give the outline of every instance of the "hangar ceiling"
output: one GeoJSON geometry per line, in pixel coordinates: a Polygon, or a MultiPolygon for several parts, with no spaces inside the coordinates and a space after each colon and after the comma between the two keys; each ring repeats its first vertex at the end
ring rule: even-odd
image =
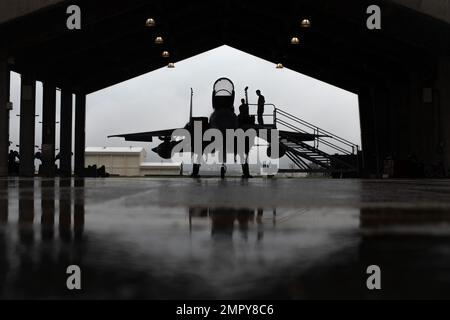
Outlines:
{"type": "MultiPolygon", "coordinates": [[[[67,87],[79,92],[89,93],[154,70],[225,44],[275,63],[283,63],[286,67],[357,93],[360,86],[374,81],[378,82],[400,77],[412,70],[423,74],[424,78],[433,77],[435,55],[449,55],[450,50],[448,42],[450,27],[442,21],[395,4],[391,1],[378,1],[383,13],[383,27],[381,31],[369,31],[366,27],[366,9],[373,1],[358,0],[340,1],[315,0],[295,1],[282,0],[273,2],[230,0],[213,2],[202,0],[188,2],[157,0],[135,0],[123,1],[107,0],[91,1],[85,0],[73,1],[41,0],[34,3],[39,11],[11,20],[0,25],[0,50],[7,53],[12,69],[19,72],[32,70],[38,80],[55,79],[59,87],[67,87]],[[69,4],[78,4],[82,9],[82,30],[76,31],[66,29],[66,9],[69,4]],[[312,29],[300,29],[300,20],[306,17],[312,21],[312,29]],[[150,17],[156,19],[156,26],[152,28],[145,27],[145,20],[150,17]],[[162,45],[154,44],[155,36],[162,36],[166,42],[162,45]],[[300,38],[300,45],[291,45],[290,40],[294,35],[300,38]],[[165,49],[171,53],[170,59],[162,58],[161,54],[165,49]],[[416,23],[410,24],[412,16],[416,23]]],[[[15,10],[16,14],[30,12],[34,9],[20,4],[30,2],[19,0],[15,10]]],[[[432,10],[419,1],[415,7],[410,1],[410,7],[419,10],[432,10]]]]}
{"type": "Polygon", "coordinates": [[[437,19],[439,19],[447,23],[450,23],[450,0],[391,0],[391,1],[414,10],[423,14],[428,15],[437,19]]]}

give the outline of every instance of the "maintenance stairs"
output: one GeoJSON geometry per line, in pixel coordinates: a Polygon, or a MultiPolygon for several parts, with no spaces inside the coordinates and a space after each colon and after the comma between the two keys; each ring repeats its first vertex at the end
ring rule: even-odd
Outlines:
{"type": "Polygon", "coordinates": [[[331,133],[297,117],[279,108],[272,104],[265,105],[273,108],[273,114],[264,115],[267,117],[273,117],[273,122],[272,126],[280,130],[284,130],[299,133],[314,135],[313,141],[302,141],[298,139],[296,135],[283,135],[280,142],[280,149],[284,151],[286,156],[290,159],[295,166],[289,169],[279,170],[279,172],[291,173],[295,172],[306,173],[327,173],[331,175],[335,178],[358,177],[360,172],[360,167],[361,153],[358,145],[331,133]]]}

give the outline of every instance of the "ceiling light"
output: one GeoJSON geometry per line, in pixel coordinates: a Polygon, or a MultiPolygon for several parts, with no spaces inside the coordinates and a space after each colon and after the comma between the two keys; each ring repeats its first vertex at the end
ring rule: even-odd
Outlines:
{"type": "Polygon", "coordinates": [[[164,42],[163,38],[159,36],[155,38],[155,44],[163,44],[164,42]]]}
{"type": "Polygon", "coordinates": [[[277,70],[278,69],[283,69],[284,68],[283,64],[279,63],[276,65],[277,70]]]}
{"type": "Polygon", "coordinates": [[[156,24],[155,20],[153,18],[149,18],[146,20],[146,24],[144,24],[148,27],[154,27],[156,24]]]}
{"type": "Polygon", "coordinates": [[[301,22],[301,27],[304,28],[309,28],[311,27],[311,23],[309,19],[303,19],[301,22]]]}
{"type": "Polygon", "coordinates": [[[167,51],[163,51],[162,53],[162,57],[165,58],[169,58],[170,57],[170,53],[167,51]]]}
{"type": "Polygon", "coordinates": [[[175,68],[175,64],[171,62],[171,63],[168,64],[168,68],[175,68]]]}
{"type": "Polygon", "coordinates": [[[293,37],[291,40],[291,44],[293,45],[297,45],[301,42],[300,41],[298,37],[293,37]]]}

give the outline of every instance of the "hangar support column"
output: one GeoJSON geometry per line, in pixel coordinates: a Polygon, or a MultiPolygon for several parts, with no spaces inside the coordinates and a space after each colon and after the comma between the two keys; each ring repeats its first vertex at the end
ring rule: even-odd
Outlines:
{"type": "Polygon", "coordinates": [[[361,90],[359,94],[361,121],[361,129],[364,157],[364,164],[366,176],[381,177],[384,171],[385,160],[393,159],[393,176],[400,178],[419,178],[426,177],[435,178],[447,176],[450,165],[450,131],[446,125],[446,119],[450,118],[450,61],[447,66],[437,66],[437,77],[426,68],[403,73],[394,77],[387,77],[384,83],[372,84],[361,90]]]}
{"type": "Polygon", "coordinates": [[[402,109],[395,102],[401,102],[401,98],[395,99],[397,94],[404,96],[405,92],[398,93],[393,80],[385,80],[382,82],[368,85],[360,90],[359,97],[361,133],[363,156],[363,173],[365,177],[378,178],[383,177],[385,161],[387,159],[398,160],[400,157],[400,147],[402,144],[400,132],[403,132],[407,126],[399,120],[401,116],[397,113],[402,109]]]}
{"type": "Polygon", "coordinates": [[[72,171],[72,122],[73,104],[72,93],[68,90],[64,88],[61,92],[61,110],[60,115],[61,119],[60,124],[60,173],[61,177],[71,177],[72,171]]]}
{"type": "Polygon", "coordinates": [[[6,60],[0,58],[0,177],[8,176],[8,160],[9,138],[9,114],[8,105],[10,94],[10,74],[8,64],[6,60]]]}
{"type": "Polygon", "coordinates": [[[392,136],[391,141],[391,154],[394,159],[401,159],[405,160],[408,159],[414,144],[411,138],[411,133],[413,126],[411,122],[410,101],[410,83],[404,79],[397,79],[390,84],[390,94],[389,98],[391,111],[390,115],[391,119],[390,127],[392,136]]]}
{"type": "Polygon", "coordinates": [[[398,130],[408,130],[408,138],[405,143],[409,142],[408,150],[408,154],[405,160],[411,165],[416,167],[417,172],[413,175],[409,174],[408,177],[422,177],[435,178],[442,177],[446,175],[444,163],[444,150],[445,141],[443,131],[446,125],[441,122],[442,111],[447,108],[450,102],[450,97],[446,97],[449,84],[438,78],[442,76],[443,71],[438,66],[434,71],[431,65],[410,73],[409,77],[408,96],[408,107],[401,115],[409,120],[409,128],[398,128],[398,130]]]}
{"type": "Polygon", "coordinates": [[[23,73],[21,80],[21,94],[20,117],[20,176],[25,177],[33,177],[35,173],[34,161],[35,151],[35,127],[36,111],[35,107],[36,83],[34,76],[29,74],[23,73]]]}
{"type": "Polygon", "coordinates": [[[362,172],[364,177],[368,178],[373,177],[381,177],[381,160],[379,156],[379,145],[377,113],[374,97],[375,91],[370,87],[365,87],[360,89],[358,94],[359,100],[360,115],[361,135],[363,155],[363,168],[362,172]]]}
{"type": "Polygon", "coordinates": [[[78,177],[83,177],[85,168],[85,133],[86,111],[86,95],[82,93],[78,93],[76,96],[75,119],[75,175],[78,177]]]}
{"type": "Polygon", "coordinates": [[[43,115],[42,138],[42,172],[44,176],[49,177],[55,177],[55,134],[56,112],[56,86],[53,82],[49,81],[45,81],[43,84],[43,115]]]}
{"type": "Polygon", "coordinates": [[[439,74],[437,80],[437,90],[436,97],[439,103],[438,113],[439,133],[440,137],[439,146],[439,151],[442,151],[442,159],[446,175],[450,177],[450,127],[448,124],[450,117],[450,58],[441,58],[438,63],[439,74]]]}

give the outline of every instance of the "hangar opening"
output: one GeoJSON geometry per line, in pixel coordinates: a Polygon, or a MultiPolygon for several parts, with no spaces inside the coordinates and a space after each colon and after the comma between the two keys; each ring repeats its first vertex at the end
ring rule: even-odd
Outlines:
{"type": "MultiPolygon", "coordinates": [[[[361,146],[358,101],[357,95],[286,68],[277,68],[276,64],[253,56],[228,46],[222,46],[176,63],[174,68],[164,67],[160,69],[88,95],[86,103],[90,106],[87,110],[87,145],[94,147],[105,147],[105,153],[113,150],[109,147],[145,147],[146,162],[171,162],[160,157],[151,150],[157,146],[157,142],[143,143],[106,138],[110,135],[125,132],[139,132],[184,126],[189,120],[190,87],[194,89],[193,106],[194,116],[208,116],[212,113],[211,96],[212,85],[216,79],[225,76],[232,79],[236,88],[235,111],[238,115],[241,99],[246,99],[245,88],[249,87],[247,95],[250,103],[250,113],[256,115],[257,101],[256,90],[261,90],[268,105],[265,111],[269,123],[276,107],[280,112],[279,121],[293,120],[282,116],[284,111],[288,117],[293,116],[324,129],[357,145],[361,146]],[[98,120],[103,118],[104,122],[99,124],[98,120]]],[[[314,172],[330,173],[329,170],[304,159],[311,167],[299,166],[288,155],[281,158],[280,169],[285,173],[314,172]]],[[[332,155],[340,151],[323,144],[319,149],[332,155]]],[[[296,123],[298,130],[305,130],[314,133],[315,128],[296,123]]],[[[218,173],[216,165],[204,168],[206,174],[218,173]]],[[[236,165],[229,167],[230,172],[237,173],[241,170],[236,165]]],[[[253,148],[267,148],[262,140],[253,148]]],[[[251,171],[256,174],[261,170],[258,166],[254,166],[251,171]]],[[[190,167],[185,165],[184,172],[189,173],[190,167]]],[[[256,157],[256,150],[249,155],[256,157]]],[[[324,138],[326,144],[332,140],[324,138]]]]}

